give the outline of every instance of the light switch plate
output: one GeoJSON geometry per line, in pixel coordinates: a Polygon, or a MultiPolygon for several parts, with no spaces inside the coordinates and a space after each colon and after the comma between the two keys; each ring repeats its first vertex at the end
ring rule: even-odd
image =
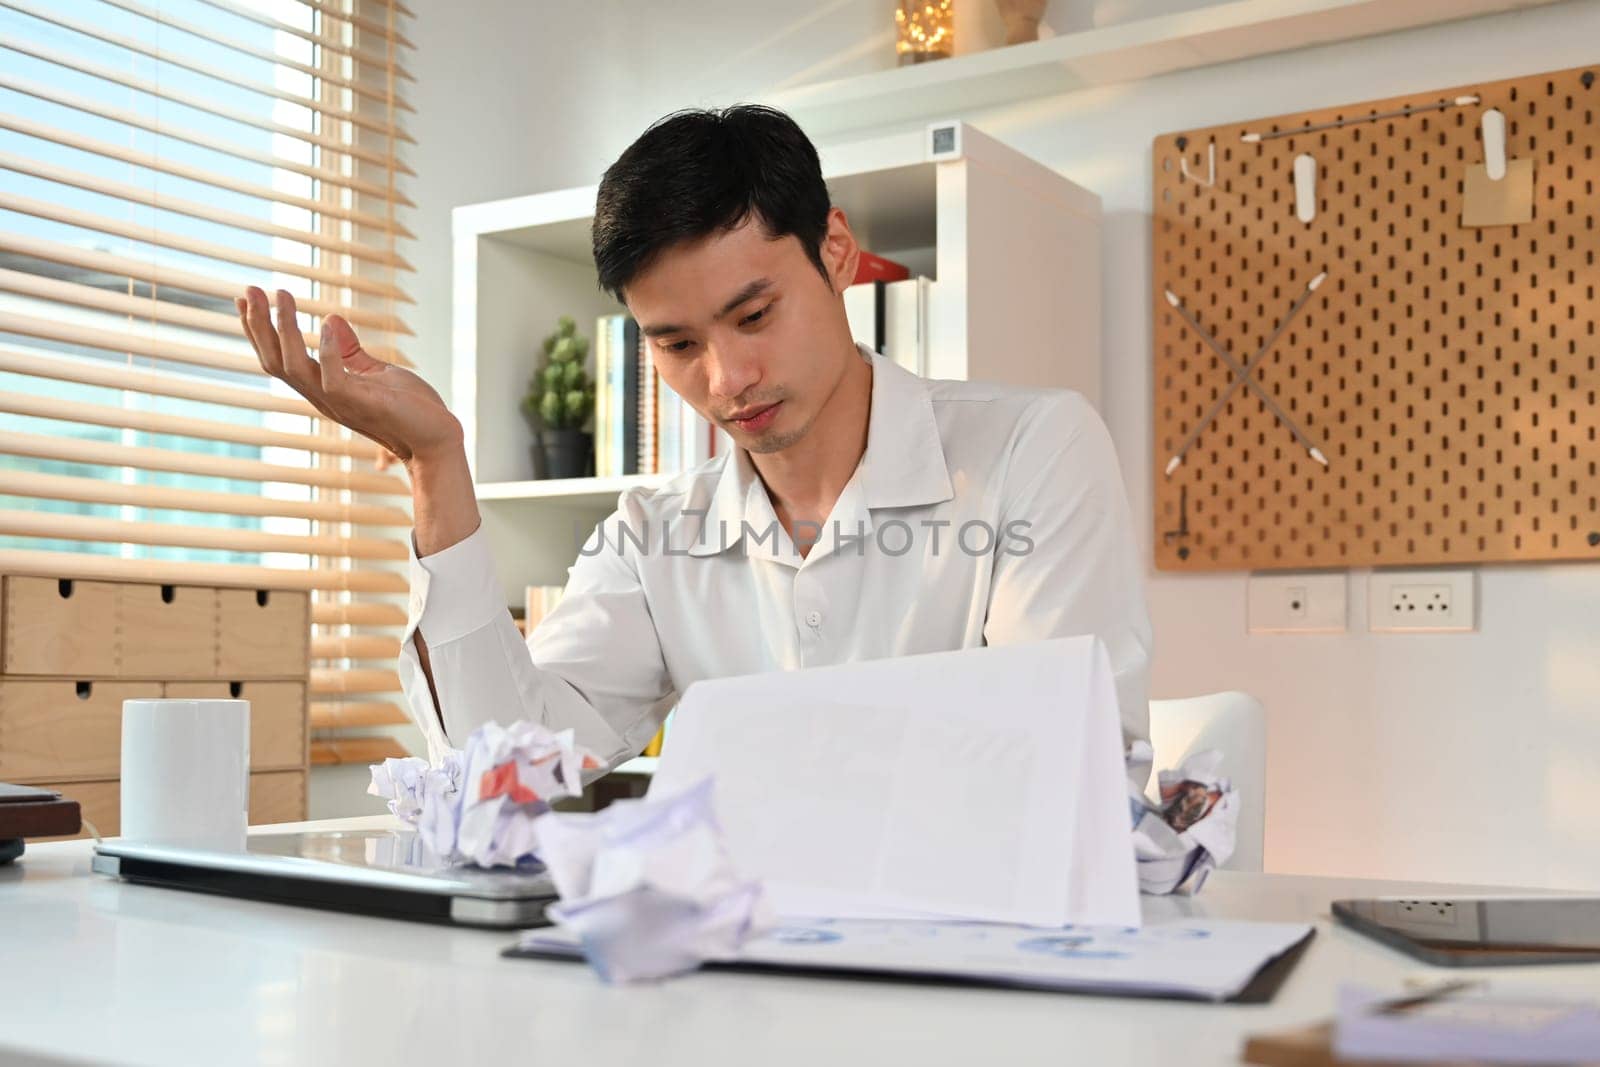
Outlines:
{"type": "Polygon", "coordinates": [[[1251,574],[1248,580],[1248,631],[1253,634],[1292,633],[1342,633],[1347,631],[1347,575],[1343,572],[1268,572],[1251,574]]]}

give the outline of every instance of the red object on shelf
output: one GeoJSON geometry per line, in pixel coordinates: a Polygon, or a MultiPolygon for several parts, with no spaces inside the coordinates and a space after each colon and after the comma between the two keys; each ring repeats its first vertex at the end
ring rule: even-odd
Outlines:
{"type": "Polygon", "coordinates": [[[908,279],[910,275],[909,269],[903,265],[861,249],[856,275],[852,284],[876,281],[892,282],[908,279]]]}

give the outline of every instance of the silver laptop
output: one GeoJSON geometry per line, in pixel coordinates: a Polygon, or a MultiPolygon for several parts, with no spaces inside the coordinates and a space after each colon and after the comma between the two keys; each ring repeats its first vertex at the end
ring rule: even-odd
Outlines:
{"type": "Polygon", "coordinates": [[[512,870],[449,866],[429,851],[414,830],[345,830],[250,835],[244,852],[210,851],[111,838],[96,846],[92,870],[134,882],[387,917],[493,928],[519,928],[548,925],[543,910],[558,896],[547,873],[537,864],[512,870]]]}

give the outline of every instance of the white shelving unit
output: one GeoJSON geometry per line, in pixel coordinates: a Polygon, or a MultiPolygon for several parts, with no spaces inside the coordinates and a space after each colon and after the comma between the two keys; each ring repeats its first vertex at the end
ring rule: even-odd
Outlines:
{"type": "Polygon", "coordinates": [[[625,476],[490,482],[477,484],[477,496],[480,501],[493,500],[548,500],[580,505],[599,504],[609,505],[615,501],[619,493],[628,488],[658,486],[668,479],[663,475],[631,475],[625,476]]]}
{"type": "MultiPolygon", "coordinates": [[[[879,138],[818,148],[834,202],[844,209],[862,245],[931,278],[928,315],[930,376],[1074,388],[1098,403],[1100,384],[1099,198],[1055,172],[963,123],[946,122],[879,138]]],[[[662,476],[532,481],[532,434],[517,407],[536,365],[538,345],[563,313],[572,315],[588,335],[597,316],[622,309],[598,287],[589,241],[595,186],[459,207],[453,213],[454,251],[453,402],[463,427],[485,523],[510,603],[520,603],[524,584],[560,584],[589,530],[613,509],[619,492],[630,486],[658,484],[662,476]]]]}
{"type": "Polygon", "coordinates": [[[1547,4],[1556,0],[1234,0],[1201,8],[1058,35],[1027,44],[996,48],[943,60],[784,89],[766,95],[762,101],[789,112],[815,136],[970,112],[975,109],[1145,78],[1272,53],[1366,37],[1431,24],[1547,4]]]}

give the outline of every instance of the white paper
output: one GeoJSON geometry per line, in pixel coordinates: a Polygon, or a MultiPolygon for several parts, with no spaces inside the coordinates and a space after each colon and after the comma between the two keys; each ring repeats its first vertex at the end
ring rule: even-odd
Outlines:
{"type": "Polygon", "coordinates": [[[1137,926],[1140,920],[1116,699],[1104,646],[1094,637],[1077,637],[693,683],[684,693],[650,792],[670,795],[709,775],[717,780],[718,808],[733,858],[743,873],[762,880],[778,913],[861,917],[914,914],[1054,926],[1079,923],[1137,926]]]}
{"type": "Polygon", "coordinates": [[[619,800],[597,813],[546,813],[534,823],[538,855],[547,866],[562,900],[547,910],[552,919],[581,942],[585,954],[601,977],[614,982],[657,979],[692,970],[705,960],[732,958],[751,933],[770,925],[759,883],[743,878],[728,858],[714,809],[712,781],[706,780],[684,793],[665,799],[619,800]]]}
{"type": "MultiPolygon", "coordinates": [[[[785,919],[772,929],[746,943],[735,959],[744,963],[909,975],[931,975],[1078,992],[1181,996],[1223,1001],[1241,992],[1264,966],[1311,933],[1309,924],[1217,920],[1172,920],[1139,927],[1043,929],[1001,924],[823,919],[785,919]]],[[[535,930],[523,936],[522,947],[577,956],[576,940],[565,931],[535,930]]]]}
{"type": "Polygon", "coordinates": [[[431,852],[453,863],[470,863],[485,867],[514,867],[534,859],[534,821],[549,809],[549,801],[581,794],[582,772],[601,766],[595,756],[576,744],[572,729],[554,732],[534,721],[522,720],[505,727],[494,721],[483,723],[469,735],[464,750],[447,750],[437,767],[418,757],[390,758],[370,767],[371,779],[367,793],[389,799],[390,811],[416,827],[431,852]]]}
{"type": "Polygon", "coordinates": [[[1179,767],[1158,774],[1159,803],[1149,802],[1134,782],[1146,778],[1153,755],[1147,742],[1135,742],[1129,754],[1129,791],[1136,821],[1133,836],[1140,890],[1146,893],[1191,895],[1199,892],[1212,870],[1232,855],[1236,842],[1240,800],[1230,780],[1220,774],[1223,753],[1210,749],[1189,755],[1179,767]]]}
{"type": "Polygon", "coordinates": [[[1502,991],[1481,989],[1459,992],[1401,1012],[1384,1014],[1374,1011],[1385,1002],[1405,995],[1348,986],[1340,988],[1333,1045],[1340,1058],[1435,1063],[1450,1061],[1519,1064],[1567,1064],[1591,1062],[1600,1057],[1600,1010],[1594,1002],[1522,988],[1502,991]]]}

